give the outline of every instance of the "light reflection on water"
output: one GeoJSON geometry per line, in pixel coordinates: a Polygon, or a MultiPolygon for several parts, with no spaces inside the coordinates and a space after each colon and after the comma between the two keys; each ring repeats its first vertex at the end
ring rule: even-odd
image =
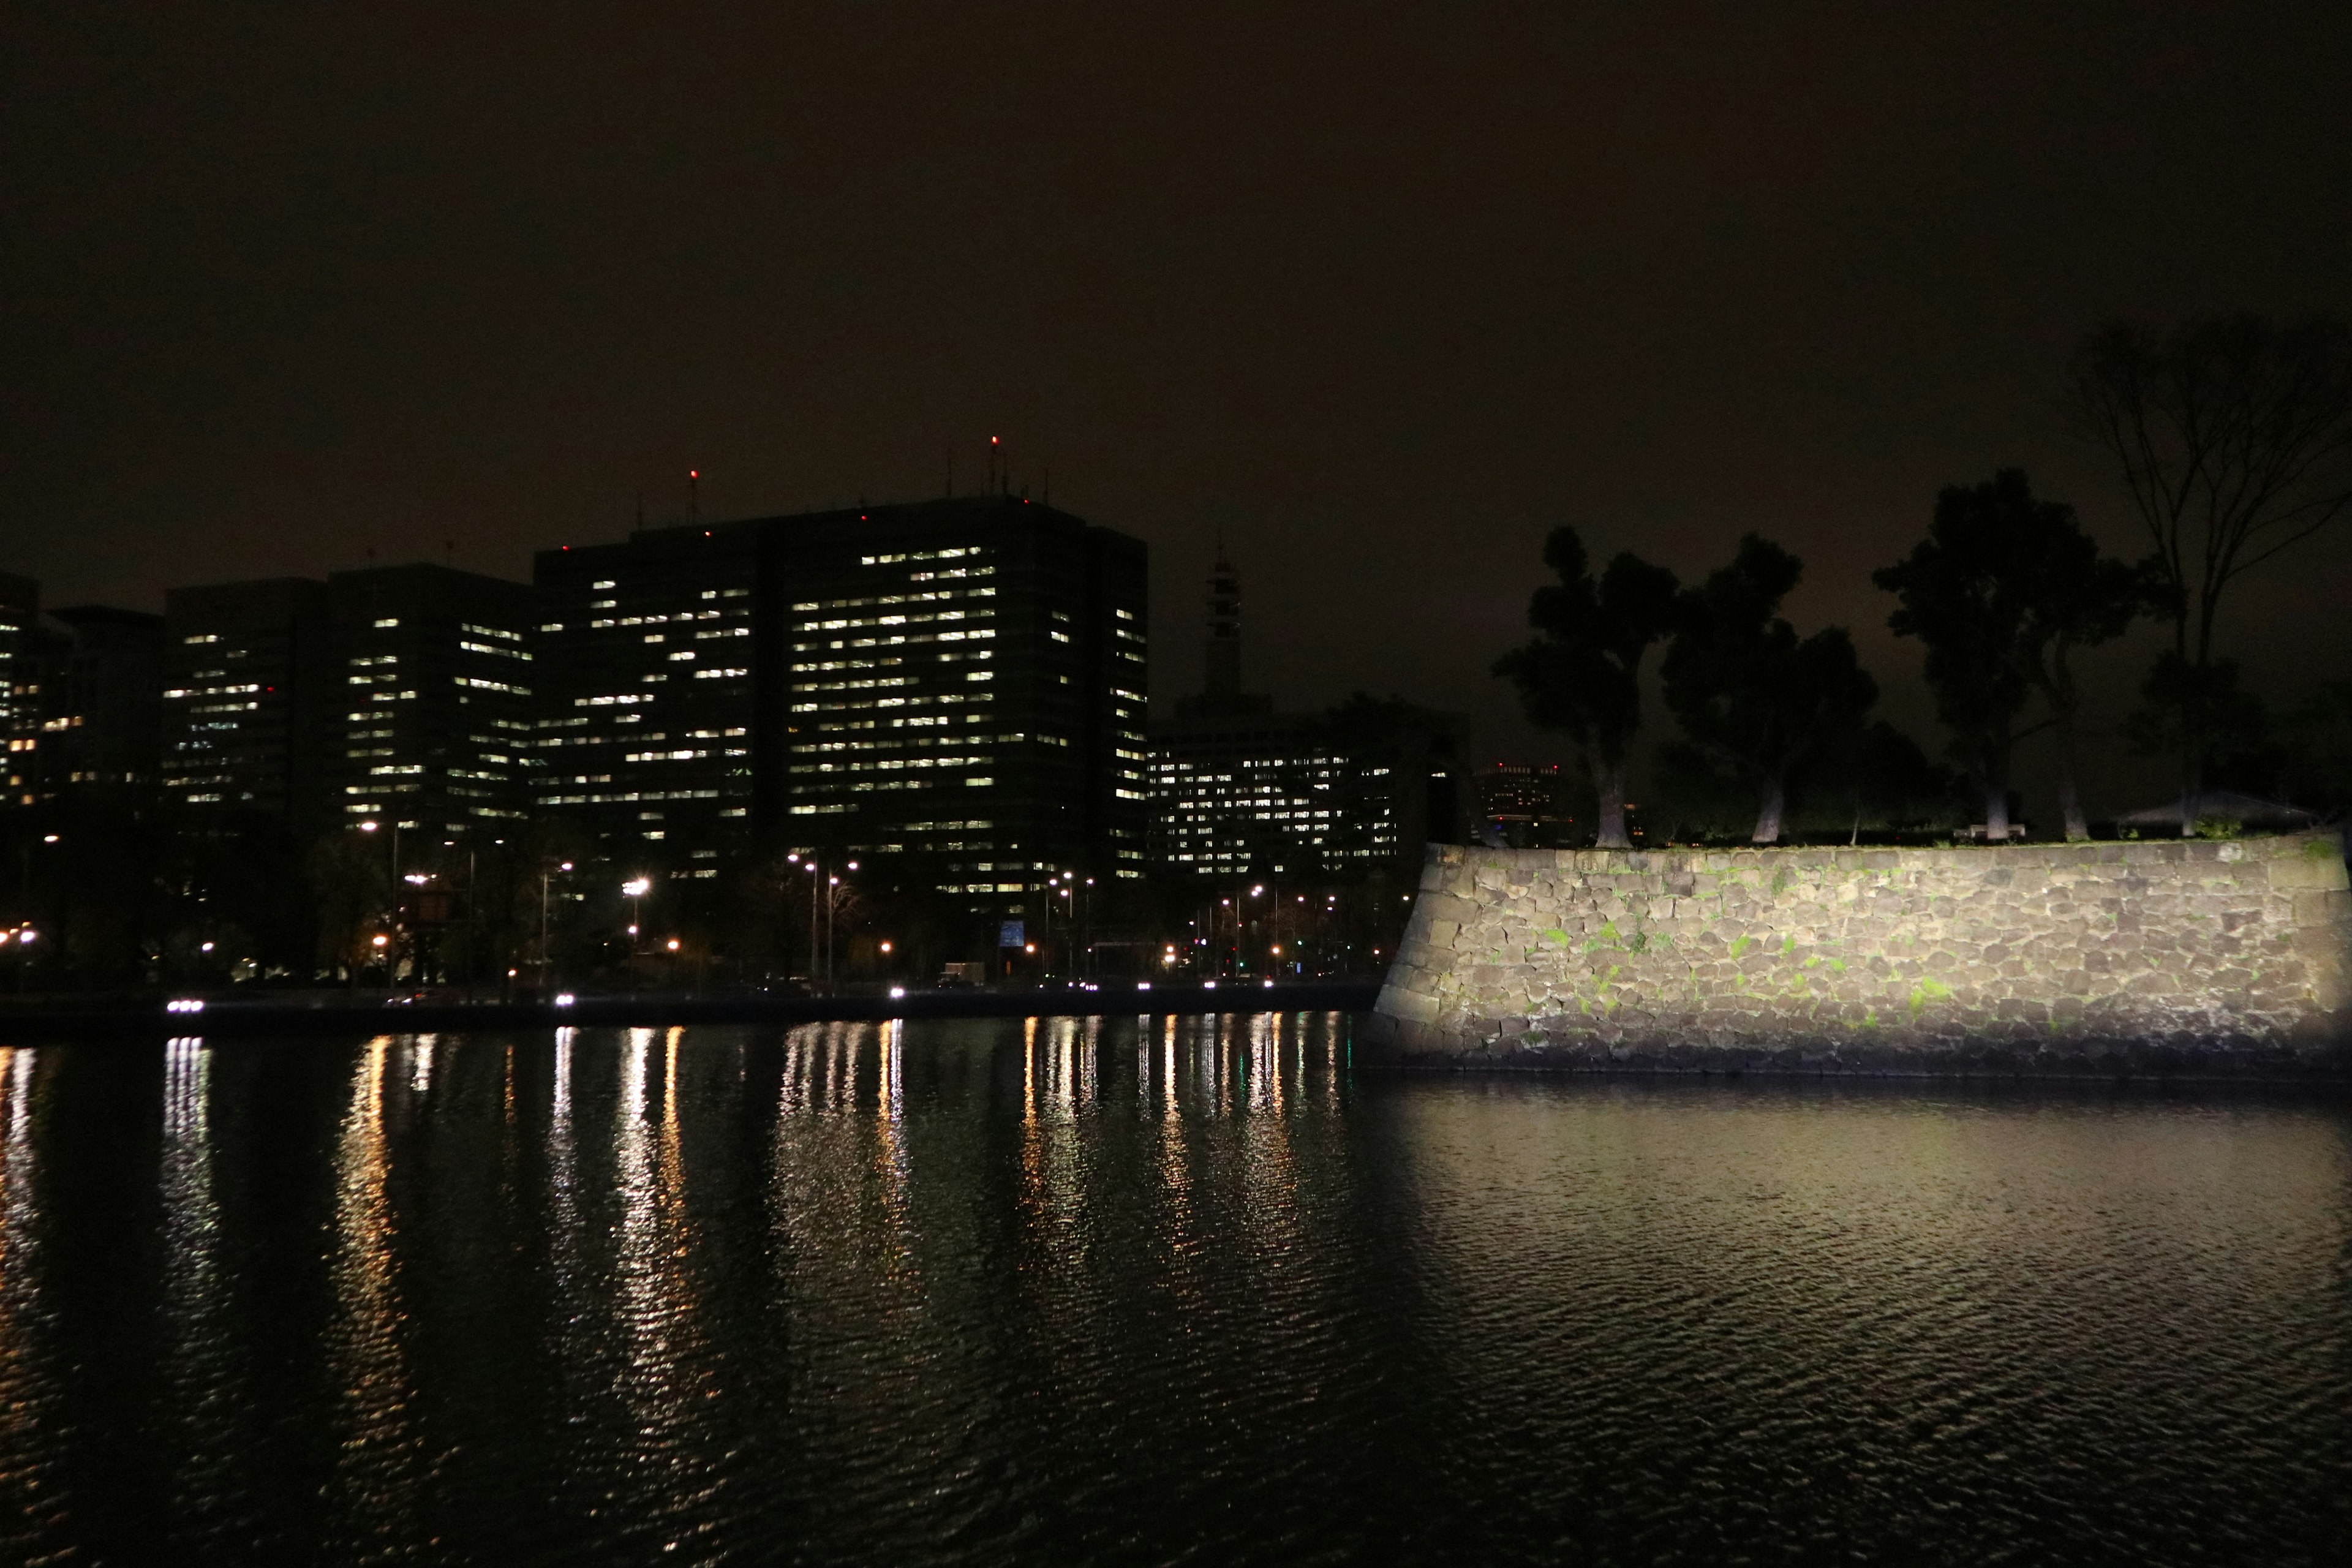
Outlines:
{"type": "Polygon", "coordinates": [[[1420,1561],[2332,1561],[2352,1519],[2352,1162],[2340,1105],[2292,1100],[1352,1078],[1337,1016],[1265,1015],[380,1037],[364,1045],[0,1048],[0,1468],[7,1560],[638,1562],[1420,1561]]]}

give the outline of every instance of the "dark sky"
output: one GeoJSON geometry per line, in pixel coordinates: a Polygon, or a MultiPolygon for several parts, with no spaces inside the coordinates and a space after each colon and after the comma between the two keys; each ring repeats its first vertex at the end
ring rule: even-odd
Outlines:
{"type": "MultiPolygon", "coordinates": [[[[1199,581],[1222,528],[1246,573],[1253,682],[1301,704],[1366,686],[1471,711],[1490,755],[1549,755],[1485,668],[1516,636],[1544,530],[1561,521],[1696,574],[1758,528],[1808,560],[1794,619],[1851,623],[1896,713],[1931,740],[1914,670],[1866,577],[1916,537],[1938,485],[2021,463],[2120,550],[2139,547],[2104,461],[2067,434],[2059,374],[2073,342],[2104,317],[2352,309],[2352,24],[2338,5],[1292,6],[1186,5],[11,5],[0,17],[0,566],[45,578],[49,598],[157,605],[166,584],[424,557],[520,576],[535,546],[620,535],[638,504],[677,512],[694,466],[709,516],[920,495],[978,479],[986,437],[1004,437],[1018,481],[1153,545],[1159,696],[1198,680],[1199,581]]],[[[2250,584],[2225,629],[2259,684],[2284,700],[2315,676],[2352,677],[2352,529],[2250,584]]],[[[2118,689],[2147,644],[2105,661],[2118,689]]]]}

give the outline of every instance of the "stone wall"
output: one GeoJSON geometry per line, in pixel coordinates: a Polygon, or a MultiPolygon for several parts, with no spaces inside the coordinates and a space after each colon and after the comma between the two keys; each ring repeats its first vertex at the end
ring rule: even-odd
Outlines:
{"type": "Polygon", "coordinates": [[[1514,851],[1433,846],[1407,932],[1360,1045],[1360,1057],[1428,1065],[1918,1070],[1994,1068],[2345,1068],[2352,1012],[2352,907],[2341,838],[2330,832],[2240,840],[1948,847],[1514,851]]]}

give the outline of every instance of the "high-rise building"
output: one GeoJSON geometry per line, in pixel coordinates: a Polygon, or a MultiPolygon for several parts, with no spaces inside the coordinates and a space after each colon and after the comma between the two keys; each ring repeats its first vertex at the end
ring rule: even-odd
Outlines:
{"type": "Polygon", "coordinates": [[[27,742],[27,782],[39,800],[74,796],[143,804],[158,782],[164,637],[163,616],[100,605],[64,607],[49,615],[63,629],[45,638],[37,660],[37,692],[24,725],[27,742]]]}
{"type": "Polygon", "coordinates": [[[536,755],[530,788],[539,810],[585,826],[613,850],[677,858],[678,874],[716,873],[719,859],[749,847],[752,826],[754,731],[772,748],[782,731],[755,696],[761,629],[773,636],[774,622],[757,616],[762,547],[759,523],[639,530],[625,542],[541,551],[534,570],[541,670],[536,755]]]}
{"type": "Polygon", "coordinates": [[[1025,498],[988,496],[644,531],[619,543],[541,552],[536,567],[551,682],[541,729],[538,801],[680,878],[716,869],[698,863],[759,844],[861,857],[870,874],[956,897],[980,913],[1021,905],[1056,870],[1081,868],[1098,877],[1139,876],[1145,854],[1146,554],[1141,543],[1025,498]]]}
{"type": "Polygon", "coordinates": [[[1300,875],[1343,879],[1411,860],[1431,837],[1450,837],[1452,785],[1461,739],[1460,720],[1399,702],[1358,699],[1325,715],[1276,712],[1271,698],[1243,689],[1241,575],[1221,548],[1208,583],[1203,690],[1180,700],[1175,716],[1152,726],[1152,858],[1159,865],[1181,873],[1300,875]]]}
{"type": "Polygon", "coordinates": [[[329,580],[330,619],[341,690],[329,718],[332,753],[328,769],[340,820],[456,835],[482,830],[503,833],[524,816],[529,798],[523,775],[535,737],[534,591],[525,584],[428,563],[337,572],[329,580]]]}
{"type": "Polygon", "coordinates": [[[1496,763],[1476,770],[1471,781],[1480,838],[1494,847],[1561,847],[1573,826],[1570,804],[1570,775],[1559,764],[1496,763]]]}
{"type": "Polygon", "coordinates": [[[37,799],[32,785],[32,764],[37,751],[37,726],[39,679],[37,671],[37,647],[39,637],[39,584],[35,579],[0,573],[0,744],[5,747],[5,768],[0,768],[0,806],[30,805],[37,799]]]}
{"type": "Polygon", "coordinates": [[[327,585],[309,579],[277,579],[173,589],[167,595],[164,619],[162,768],[164,802],[189,826],[225,826],[234,820],[268,819],[300,831],[314,831],[334,819],[331,796],[331,717],[339,705],[341,671],[333,650],[327,585]]]}

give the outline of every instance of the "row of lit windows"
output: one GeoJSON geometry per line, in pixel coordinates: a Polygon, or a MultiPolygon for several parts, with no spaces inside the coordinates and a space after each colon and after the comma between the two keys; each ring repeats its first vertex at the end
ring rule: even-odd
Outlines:
{"type": "Polygon", "coordinates": [[[991,760],[984,752],[933,757],[892,758],[796,763],[789,771],[794,774],[823,774],[984,765],[991,760]]]}
{"type": "MultiPolygon", "coordinates": [[[[705,789],[701,790],[645,791],[635,790],[604,794],[559,795],[539,796],[536,803],[541,805],[634,803],[657,801],[719,799],[723,792],[705,789]]],[[[721,818],[746,816],[747,807],[722,808],[718,814],[721,818]]],[[[611,782],[608,777],[593,782],[611,782]]],[[[741,791],[725,792],[737,795],[741,791]]]]}
{"type": "MultiPolygon", "coordinates": [[[[975,558],[984,554],[984,548],[980,546],[964,546],[921,552],[908,552],[860,557],[860,564],[866,566],[975,558]]],[[[982,568],[984,572],[993,568],[982,568]]]]}

